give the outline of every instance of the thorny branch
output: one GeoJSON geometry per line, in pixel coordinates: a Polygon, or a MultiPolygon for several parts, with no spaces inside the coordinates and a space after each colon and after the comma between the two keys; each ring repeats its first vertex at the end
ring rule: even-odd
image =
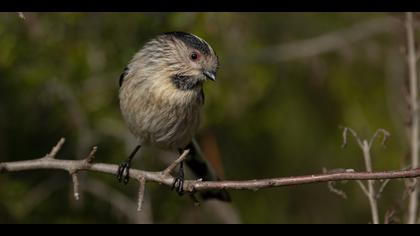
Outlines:
{"type": "MultiPolygon", "coordinates": [[[[212,181],[190,180],[185,181],[184,186],[184,191],[191,193],[199,191],[215,189],[256,190],[264,188],[298,185],[335,181],[354,180],[372,180],[389,179],[412,178],[420,177],[420,168],[417,169],[381,172],[360,172],[348,171],[328,173],[313,175],[286,177],[268,179],[233,181],[212,181]]],[[[39,159],[14,162],[10,162],[0,163],[0,173],[25,171],[30,170],[53,169],[63,170],[74,176],[77,173],[81,171],[89,171],[105,173],[113,175],[117,172],[118,165],[99,163],[92,163],[96,149],[95,147],[86,158],[81,160],[61,160],[55,158],[64,143],[64,139],[61,139],[51,152],[44,157],[39,159]]],[[[140,210],[143,198],[145,185],[148,182],[154,182],[171,187],[175,179],[169,173],[171,169],[167,169],[163,171],[153,172],[134,169],[130,170],[130,178],[138,181],[140,185],[139,190],[139,200],[138,205],[140,210]]],[[[186,151],[175,161],[178,162],[187,156],[188,151],[186,151]]],[[[78,196],[78,187],[74,187],[75,191],[75,196],[78,196]]],[[[76,181],[72,182],[76,185],[80,184],[76,181]]]]}

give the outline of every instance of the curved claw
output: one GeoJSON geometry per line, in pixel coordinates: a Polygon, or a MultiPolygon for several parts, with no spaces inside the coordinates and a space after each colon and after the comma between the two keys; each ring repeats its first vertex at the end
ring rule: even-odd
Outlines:
{"type": "Polygon", "coordinates": [[[171,190],[175,189],[176,191],[179,195],[183,195],[184,191],[183,189],[184,187],[184,178],[179,176],[177,177],[176,177],[172,186],[171,190]]]}
{"type": "Polygon", "coordinates": [[[172,186],[172,191],[175,187],[176,189],[176,190],[179,195],[183,195],[184,191],[184,175],[183,166],[183,162],[181,162],[180,165],[178,176],[176,177],[172,186]]]}
{"type": "Polygon", "coordinates": [[[130,172],[129,174],[130,166],[131,166],[129,161],[124,161],[124,162],[120,164],[117,172],[117,176],[119,183],[123,182],[125,185],[128,184],[130,177],[130,172]]]}

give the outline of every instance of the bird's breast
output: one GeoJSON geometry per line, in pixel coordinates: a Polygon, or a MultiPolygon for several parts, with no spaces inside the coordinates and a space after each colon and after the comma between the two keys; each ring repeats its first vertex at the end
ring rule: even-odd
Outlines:
{"type": "Polygon", "coordinates": [[[130,130],[139,140],[142,145],[149,145],[156,146],[163,149],[174,149],[183,148],[190,142],[198,127],[200,122],[200,112],[202,103],[200,91],[192,90],[182,91],[175,88],[170,83],[147,87],[148,86],[138,87],[135,92],[128,88],[123,87],[120,91],[120,105],[123,116],[130,130]]]}

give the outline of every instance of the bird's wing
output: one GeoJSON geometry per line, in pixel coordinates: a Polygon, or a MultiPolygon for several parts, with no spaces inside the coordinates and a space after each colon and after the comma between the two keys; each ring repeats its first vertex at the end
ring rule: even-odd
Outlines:
{"type": "Polygon", "coordinates": [[[128,66],[126,66],[120,76],[119,81],[119,86],[121,87],[123,83],[124,79],[128,73],[128,66]]]}

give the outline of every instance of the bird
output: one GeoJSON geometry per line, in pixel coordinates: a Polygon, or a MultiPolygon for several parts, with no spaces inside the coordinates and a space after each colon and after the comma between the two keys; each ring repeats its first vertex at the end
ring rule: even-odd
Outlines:
{"type": "MultiPolygon", "coordinates": [[[[216,81],[216,75],[219,65],[219,59],[212,47],[203,39],[193,34],[179,31],[173,31],[159,34],[145,43],[143,47],[135,54],[123,71],[119,79],[119,103],[122,116],[130,132],[135,136],[138,143],[127,159],[119,165],[117,175],[119,182],[128,183],[129,179],[129,172],[132,160],[141,147],[148,146],[170,151],[178,151],[180,155],[184,150],[191,150],[185,162],[192,172],[204,181],[219,180],[212,167],[205,159],[197,142],[194,137],[199,127],[202,114],[201,113],[205,100],[203,88],[203,84],[208,81],[216,81]]],[[[199,193],[203,199],[216,199],[229,202],[231,198],[226,190],[210,190],[199,193]]],[[[178,174],[174,179],[173,188],[182,196],[184,181],[184,163],[180,162],[178,174]]]]}

